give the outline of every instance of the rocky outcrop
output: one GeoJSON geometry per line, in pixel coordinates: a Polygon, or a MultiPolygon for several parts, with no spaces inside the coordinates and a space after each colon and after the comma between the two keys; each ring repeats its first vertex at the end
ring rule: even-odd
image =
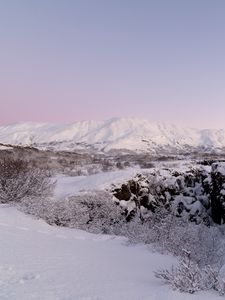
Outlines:
{"type": "Polygon", "coordinates": [[[123,185],[119,188],[115,188],[113,191],[114,196],[115,196],[117,199],[122,200],[128,201],[131,197],[132,194],[131,193],[129,184],[121,184],[123,185]]]}
{"type": "Polygon", "coordinates": [[[215,223],[220,224],[225,223],[225,163],[214,163],[212,166],[211,179],[210,194],[211,206],[211,210],[212,218],[215,223]]]}
{"type": "Polygon", "coordinates": [[[118,187],[112,189],[113,194],[122,206],[125,207],[128,221],[135,215],[137,211],[149,211],[153,213],[157,210],[163,208],[171,212],[176,216],[182,218],[192,221],[198,224],[202,222],[209,226],[212,222],[219,224],[225,223],[225,163],[213,163],[211,167],[207,165],[206,167],[200,166],[182,172],[180,171],[168,169],[156,169],[150,173],[144,175],[140,173],[132,179],[118,187]]]}
{"type": "Polygon", "coordinates": [[[146,208],[149,209],[153,209],[153,207],[151,207],[151,203],[149,195],[150,193],[149,183],[148,179],[144,176],[140,174],[139,174],[133,178],[135,179],[130,180],[126,183],[121,185],[121,187],[115,188],[114,187],[112,191],[114,196],[120,201],[122,201],[123,205],[126,209],[126,215],[127,221],[128,221],[134,216],[136,212],[141,206],[146,208]],[[126,201],[126,203],[123,202],[126,201]]]}

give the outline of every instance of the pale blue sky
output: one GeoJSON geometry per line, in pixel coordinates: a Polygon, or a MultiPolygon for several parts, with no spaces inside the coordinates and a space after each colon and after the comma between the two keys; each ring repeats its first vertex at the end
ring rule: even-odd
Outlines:
{"type": "Polygon", "coordinates": [[[119,116],[133,116],[194,127],[204,127],[225,128],[225,0],[73,0],[0,0],[0,123],[23,121],[69,122],[86,119],[103,119],[119,116]]]}

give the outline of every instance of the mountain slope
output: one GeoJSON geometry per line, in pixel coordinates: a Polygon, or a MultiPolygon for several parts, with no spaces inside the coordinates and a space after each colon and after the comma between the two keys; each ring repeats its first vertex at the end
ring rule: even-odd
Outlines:
{"type": "Polygon", "coordinates": [[[56,149],[75,149],[79,146],[91,146],[100,150],[107,151],[114,149],[124,149],[136,151],[148,151],[153,152],[160,151],[181,151],[193,149],[212,150],[221,149],[225,147],[225,130],[201,130],[189,128],[183,128],[173,125],[155,123],[144,119],[130,118],[116,118],[104,121],[87,121],[77,122],[70,124],[23,123],[15,124],[0,127],[0,143],[22,145],[30,145],[34,144],[40,146],[54,144],[56,149]]]}

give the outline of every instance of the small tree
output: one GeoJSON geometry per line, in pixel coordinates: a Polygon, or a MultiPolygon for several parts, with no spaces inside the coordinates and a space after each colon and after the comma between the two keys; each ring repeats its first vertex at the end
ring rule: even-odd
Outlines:
{"type": "Polygon", "coordinates": [[[52,191],[54,184],[51,179],[47,171],[33,166],[30,162],[20,159],[7,158],[3,158],[0,162],[0,203],[6,203],[14,201],[18,202],[19,201],[26,197],[34,197],[47,196],[52,191]]]}

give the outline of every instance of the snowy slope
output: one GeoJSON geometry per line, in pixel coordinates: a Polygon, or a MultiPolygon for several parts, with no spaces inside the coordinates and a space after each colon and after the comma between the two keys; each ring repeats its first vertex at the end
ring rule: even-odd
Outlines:
{"type": "Polygon", "coordinates": [[[222,298],[211,292],[198,293],[194,295],[186,294],[181,294],[170,289],[153,276],[153,270],[170,267],[175,260],[171,257],[150,252],[145,246],[126,246],[123,239],[110,236],[96,235],[77,230],[50,226],[40,220],[36,220],[19,212],[14,208],[0,205],[0,238],[1,242],[0,253],[0,300],[7,300],[119,300],[210,300],[218,300],[222,298]]]}
{"type": "Polygon", "coordinates": [[[0,143],[30,145],[34,144],[41,145],[45,144],[49,145],[50,143],[55,144],[56,149],[72,149],[78,147],[78,143],[84,146],[90,145],[97,149],[108,151],[112,149],[126,149],[138,151],[149,151],[153,152],[161,150],[166,150],[170,151],[177,150],[187,150],[189,146],[190,148],[215,149],[220,149],[225,147],[225,130],[201,130],[189,128],[183,128],[173,125],[168,125],[156,123],[144,119],[130,118],[116,118],[106,121],[84,121],[71,124],[55,124],[33,123],[23,123],[4,126],[0,127],[0,143]]]}

